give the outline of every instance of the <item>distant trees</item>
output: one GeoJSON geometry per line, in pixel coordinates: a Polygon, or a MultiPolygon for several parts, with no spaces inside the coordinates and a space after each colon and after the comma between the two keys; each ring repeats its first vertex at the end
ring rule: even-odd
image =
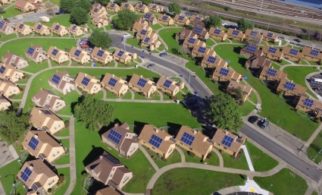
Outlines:
{"type": "Polygon", "coordinates": [[[93,45],[97,47],[108,48],[111,46],[112,41],[107,32],[101,31],[97,29],[96,30],[95,29],[89,38],[89,42],[93,45]]]}
{"type": "Polygon", "coordinates": [[[209,28],[212,26],[217,27],[221,27],[222,23],[222,21],[220,17],[218,16],[212,16],[208,17],[205,21],[205,25],[208,29],[209,28]]]}
{"type": "Polygon", "coordinates": [[[99,3],[105,6],[111,1],[109,0],[95,0],[95,2],[99,3]]]}
{"type": "Polygon", "coordinates": [[[77,7],[73,8],[71,13],[70,16],[70,22],[74,24],[79,25],[86,24],[88,21],[88,12],[84,9],[81,7],[77,7]]]}
{"type": "Polygon", "coordinates": [[[90,11],[92,3],[91,5],[91,2],[88,0],[80,0],[76,1],[76,2],[74,6],[76,9],[76,7],[80,7],[87,11],[87,13],[90,11]]]}
{"type": "Polygon", "coordinates": [[[238,21],[238,25],[240,29],[240,30],[245,31],[247,29],[252,29],[254,28],[254,24],[253,22],[243,18],[244,19],[242,19],[238,21]]]}
{"type": "Polygon", "coordinates": [[[142,3],[146,5],[150,4],[151,2],[152,4],[152,0],[141,0],[142,3]]]}
{"type": "Polygon", "coordinates": [[[172,3],[170,4],[169,4],[168,8],[169,12],[172,12],[177,15],[178,13],[179,15],[181,11],[181,7],[176,3],[172,3]]]}
{"type": "Polygon", "coordinates": [[[114,0],[114,3],[119,4],[117,5],[121,5],[123,2],[127,2],[129,0],[114,0]]]}
{"type": "Polygon", "coordinates": [[[112,22],[114,27],[115,28],[121,30],[130,30],[135,22],[138,18],[138,14],[137,16],[134,12],[126,10],[123,10],[119,12],[118,13],[116,17],[115,16],[112,22]]]}
{"type": "Polygon", "coordinates": [[[61,0],[60,3],[60,7],[61,11],[65,12],[66,13],[70,13],[72,9],[74,6],[74,0],[61,0]]]}

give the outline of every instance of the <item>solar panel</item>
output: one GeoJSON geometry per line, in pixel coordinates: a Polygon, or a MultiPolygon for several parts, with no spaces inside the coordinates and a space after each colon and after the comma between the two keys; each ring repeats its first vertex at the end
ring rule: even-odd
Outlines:
{"type": "Polygon", "coordinates": [[[32,55],[33,54],[35,49],[31,47],[29,49],[28,47],[27,54],[32,55]]]}
{"type": "Polygon", "coordinates": [[[229,72],[229,69],[225,68],[221,68],[219,74],[225,76],[227,76],[229,72]]]}
{"type": "Polygon", "coordinates": [[[287,81],[284,85],[284,87],[288,90],[293,90],[295,88],[295,84],[291,82],[287,81]]]}
{"type": "Polygon", "coordinates": [[[276,76],[277,70],[273,69],[274,68],[269,68],[267,72],[267,75],[275,77],[273,76],[276,76]]]}
{"type": "Polygon", "coordinates": [[[4,73],[6,69],[4,66],[1,66],[0,69],[0,73],[4,73]]]}
{"type": "Polygon", "coordinates": [[[185,132],[181,138],[181,141],[188,145],[191,145],[195,138],[195,137],[185,132]]]}
{"type": "Polygon", "coordinates": [[[215,29],[214,34],[220,34],[221,32],[221,30],[219,29],[215,29]]]}
{"type": "Polygon", "coordinates": [[[312,49],[310,53],[310,55],[314,56],[318,56],[320,52],[320,51],[316,49],[312,49]]]}
{"type": "Polygon", "coordinates": [[[40,24],[39,25],[38,23],[37,28],[39,31],[42,27],[42,25],[40,24]]]}
{"type": "Polygon", "coordinates": [[[28,145],[31,149],[35,150],[39,142],[39,140],[34,137],[32,137],[29,142],[28,145]]]}
{"type": "Polygon", "coordinates": [[[81,51],[77,49],[74,53],[75,57],[76,55],[78,58],[81,53],[81,51]]]}
{"type": "Polygon", "coordinates": [[[147,36],[144,40],[145,43],[148,43],[150,40],[149,36],[148,38],[147,36]]]}
{"type": "Polygon", "coordinates": [[[191,44],[195,44],[193,43],[197,40],[196,39],[192,37],[190,38],[189,38],[188,42],[191,44]]]}
{"type": "Polygon", "coordinates": [[[141,77],[137,83],[137,85],[141,86],[139,87],[144,87],[147,82],[145,79],[142,78],[141,77]]]}
{"type": "Polygon", "coordinates": [[[162,142],[162,139],[159,137],[155,135],[152,135],[149,141],[150,144],[157,148],[159,148],[162,142]]]}
{"type": "Polygon", "coordinates": [[[170,80],[166,80],[163,85],[165,86],[163,87],[169,88],[171,86],[172,82],[170,80]]]}
{"type": "Polygon", "coordinates": [[[20,178],[21,176],[21,178],[25,183],[27,181],[32,172],[28,167],[26,167],[23,172],[22,171],[20,178]]]}
{"type": "Polygon", "coordinates": [[[207,61],[210,63],[215,63],[216,58],[212,56],[209,56],[207,61]]]}
{"type": "Polygon", "coordinates": [[[114,143],[119,144],[122,137],[122,135],[117,132],[113,129],[112,129],[109,131],[108,138],[114,142],[114,143]]]}
{"type": "Polygon", "coordinates": [[[311,99],[308,98],[304,100],[304,105],[310,108],[311,107],[313,106],[314,101],[311,99]]]}
{"type": "Polygon", "coordinates": [[[226,147],[230,147],[233,141],[233,138],[229,136],[225,135],[222,141],[222,144],[226,146],[226,147]]]}
{"type": "Polygon", "coordinates": [[[299,54],[298,53],[298,50],[294,49],[291,49],[290,52],[290,54],[295,55],[299,54]]]}
{"type": "Polygon", "coordinates": [[[168,16],[167,15],[163,15],[162,18],[162,20],[168,20],[168,16]]]}
{"type": "Polygon", "coordinates": [[[53,75],[52,80],[52,82],[56,83],[54,84],[59,84],[59,83],[61,79],[58,75],[53,75]]]}
{"type": "Polygon", "coordinates": [[[203,53],[205,53],[206,49],[205,47],[199,47],[198,52],[203,53]]]}
{"type": "Polygon", "coordinates": [[[24,27],[24,24],[20,24],[18,28],[21,29],[24,27]]]}
{"type": "Polygon", "coordinates": [[[145,35],[147,31],[145,30],[141,30],[141,35],[145,35]]]}
{"type": "Polygon", "coordinates": [[[0,23],[0,28],[2,28],[4,26],[5,22],[6,21],[1,20],[0,23]]]}
{"type": "Polygon", "coordinates": [[[202,33],[203,29],[200,27],[198,26],[194,28],[193,32],[199,35],[202,33]]]}
{"type": "Polygon", "coordinates": [[[87,86],[90,81],[90,79],[86,77],[84,77],[81,83],[86,86],[87,86]]]}
{"type": "Polygon", "coordinates": [[[53,49],[52,51],[52,55],[55,55],[53,56],[57,55],[58,51],[57,49],[53,49]]]}
{"type": "Polygon", "coordinates": [[[146,13],[144,16],[145,19],[149,19],[152,15],[151,13],[146,13]]]}
{"type": "Polygon", "coordinates": [[[275,53],[277,50],[277,48],[270,47],[269,50],[270,53],[275,53]]]}
{"type": "Polygon", "coordinates": [[[239,33],[239,31],[238,30],[234,30],[232,33],[233,36],[237,36],[239,33]]]}
{"type": "Polygon", "coordinates": [[[102,57],[104,53],[104,50],[100,50],[97,52],[97,56],[102,57]]]}
{"type": "Polygon", "coordinates": [[[60,26],[58,25],[56,25],[55,28],[55,30],[59,30],[60,26]]]}
{"type": "Polygon", "coordinates": [[[250,35],[253,37],[257,36],[257,32],[255,31],[251,31],[250,35]]]}
{"type": "Polygon", "coordinates": [[[273,33],[272,32],[268,32],[267,34],[268,35],[266,36],[271,38],[273,35],[273,33]]]}
{"type": "Polygon", "coordinates": [[[109,82],[107,83],[110,85],[114,87],[117,82],[117,80],[113,78],[110,78],[109,82]]]}
{"type": "Polygon", "coordinates": [[[185,17],[183,16],[179,16],[179,20],[183,20],[185,17]]]}
{"type": "Polygon", "coordinates": [[[48,110],[42,110],[42,112],[46,115],[51,115],[52,113],[48,110]]]}
{"type": "Polygon", "coordinates": [[[252,53],[256,52],[257,48],[255,45],[247,45],[246,50],[247,52],[252,53]]]}
{"type": "Polygon", "coordinates": [[[125,52],[121,50],[118,52],[118,56],[121,57],[124,53],[125,52]]]}

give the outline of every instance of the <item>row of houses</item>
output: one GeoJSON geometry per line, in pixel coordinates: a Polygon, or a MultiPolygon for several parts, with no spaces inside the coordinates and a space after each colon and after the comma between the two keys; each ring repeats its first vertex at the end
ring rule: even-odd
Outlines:
{"type": "Polygon", "coordinates": [[[33,11],[35,12],[41,8],[42,7],[44,7],[43,2],[42,0],[16,0],[15,4],[15,8],[21,11],[22,12],[29,12],[33,11]]]}

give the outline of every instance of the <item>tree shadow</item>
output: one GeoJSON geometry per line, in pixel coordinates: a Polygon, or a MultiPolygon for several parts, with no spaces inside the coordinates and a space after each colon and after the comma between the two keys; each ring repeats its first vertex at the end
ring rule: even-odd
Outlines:
{"type": "Polygon", "coordinates": [[[94,146],[95,145],[92,145],[92,149],[90,153],[87,155],[83,161],[83,165],[86,166],[91,163],[95,160],[99,158],[99,156],[103,154],[105,152],[109,154],[109,153],[104,150],[103,148],[94,146]]]}

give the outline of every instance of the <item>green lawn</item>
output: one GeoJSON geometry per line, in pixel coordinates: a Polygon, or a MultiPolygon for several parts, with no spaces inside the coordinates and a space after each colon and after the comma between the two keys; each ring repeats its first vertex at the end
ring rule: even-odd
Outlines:
{"type": "Polygon", "coordinates": [[[0,39],[1,43],[3,41],[5,41],[16,38],[17,37],[16,34],[11,34],[7,35],[3,34],[0,34],[0,39]]]}
{"type": "Polygon", "coordinates": [[[175,163],[177,163],[181,162],[180,154],[175,149],[174,151],[169,158],[165,160],[165,159],[162,158],[157,154],[146,148],[146,150],[147,150],[151,157],[158,166],[160,168],[165,166],[168,165],[175,163]]]}
{"type": "Polygon", "coordinates": [[[17,8],[16,10],[14,3],[13,6],[12,6],[7,9],[4,10],[6,11],[2,14],[0,14],[1,17],[6,18],[14,17],[15,16],[21,14],[21,13],[17,8]]]}
{"type": "Polygon", "coordinates": [[[169,52],[171,52],[171,53],[178,49],[179,49],[180,46],[174,38],[176,33],[180,32],[183,29],[180,27],[172,27],[174,28],[169,28],[163,29],[159,31],[159,36],[162,37],[162,38],[167,45],[168,47],[169,52]]]}
{"type": "Polygon", "coordinates": [[[152,25],[152,29],[155,31],[157,31],[159,29],[163,27],[159,24],[154,24],[156,25],[152,25]]]}
{"type": "Polygon", "coordinates": [[[263,178],[256,177],[255,180],[261,187],[275,194],[282,195],[292,194],[293,195],[304,195],[307,188],[307,185],[304,179],[287,169],[284,169],[272,176],[263,178]]]}
{"type": "Polygon", "coordinates": [[[25,191],[22,184],[17,180],[16,181],[16,176],[22,165],[17,161],[13,161],[13,162],[0,169],[0,180],[3,186],[6,193],[7,194],[11,194],[13,191],[12,187],[14,182],[17,182],[16,187],[16,194],[25,194],[25,191]]]}
{"type": "Polygon", "coordinates": [[[57,15],[51,18],[50,20],[51,21],[45,24],[50,27],[53,26],[51,25],[58,22],[59,23],[62,25],[67,26],[65,27],[69,27],[71,24],[69,20],[70,19],[70,15],[68,14],[60,14],[62,15],[57,15]]]}
{"type": "Polygon", "coordinates": [[[248,83],[260,94],[262,101],[262,108],[261,115],[265,116],[271,121],[289,132],[299,138],[306,141],[316,128],[317,128],[318,124],[309,119],[307,115],[296,112],[291,106],[287,104],[283,98],[273,93],[265,84],[255,77],[247,70],[243,66],[244,61],[236,51],[239,47],[231,45],[220,45],[217,47],[215,47],[216,53],[226,60],[228,60],[231,67],[235,69],[238,72],[248,77],[248,83]]]}
{"type": "Polygon", "coordinates": [[[128,38],[126,41],[126,43],[135,47],[140,48],[139,41],[138,39],[134,38],[128,38]]]}
{"type": "Polygon", "coordinates": [[[219,166],[219,160],[217,155],[213,152],[210,153],[207,158],[204,162],[201,162],[201,158],[195,156],[191,153],[189,153],[183,149],[182,149],[185,155],[186,162],[198,163],[202,163],[216,166],[219,166]]]}
{"type": "Polygon", "coordinates": [[[200,195],[207,195],[211,194],[216,191],[226,187],[240,185],[244,183],[243,178],[237,175],[215,172],[210,171],[193,169],[183,168],[178,168],[165,173],[158,180],[155,185],[153,191],[152,189],[152,194],[157,195],[166,195],[164,194],[171,195],[187,194],[200,195]]]}
{"type": "Polygon", "coordinates": [[[69,168],[61,168],[63,169],[58,169],[58,175],[61,174],[65,175],[64,176],[64,181],[58,185],[56,189],[55,190],[54,194],[57,195],[61,195],[65,193],[69,185],[70,181],[70,173],[69,168]]]}
{"type": "Polygon", "coordinates": [[[267,154],[262,151],[254,145],[249,142],[248,141],[246,145],[251,157],[252,162],[255,170],[258,171],[267,171],[273,168],[278,165],[278,162],[267,154]]]}
{"type": "Polygon", "coordinates": [[[314,162],[319,163],[322,161],[322,133],[320,133],[309,147],[307,151],[307,153],[308,157],[314,161],[314,162]]]}
{"type": "Polygon", "coordinates": [[[237,158],[232,157],[232,156],[225,153],[222,153],[222,155],[224,162],[224,167],[228,167],[232,168],[248,170],[249,169],[248,166],[246,159],[246,158],[243,152],[241,152],[239,157],[237,158]]]}

